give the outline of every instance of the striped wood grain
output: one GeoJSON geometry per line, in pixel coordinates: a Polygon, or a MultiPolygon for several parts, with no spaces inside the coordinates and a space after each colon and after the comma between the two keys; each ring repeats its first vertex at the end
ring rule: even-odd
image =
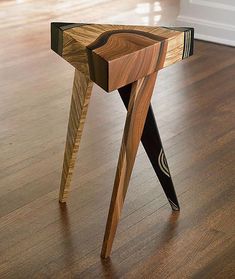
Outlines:
{"type": "Polygon", "coordinates": [[[90,24],[80,23],[76,24],[55,22],[51,24],[51,33],[52,49],[77,69],[85,74],[89,74],[89,67],[87,50],[88,46],[98,40],[107,32],[130,32],[128,31],[137,32],[143,32],[147,34],[147,36],[154,36],[161,37],[167,44],[166,57],[164,63],[161,68],[166,67],[192,55],[193,49],[193,28],[171,28],[151,26],[137,26],[102,24],[90,24]]]}
{"type": "Polygon", "coordinates": [[[161,64],[159,61],[160,57],[158,55],[161,49],[167,52],[167,42],[163,37],[136,30],[116,30],[103,33],[96,41],[87,47],[88,51],[88,57],[91,79],[97,84],[102,87],[105,91],[109,92],[131,83],[148,75],[159,70],[165,64],[163,59],[161,64]]]}
{"type": "Polygon", "coordinates": [[[70,112],[65,150],[61,181],[59,197],[60,202],[65,202],[68,196],[71,180],[75,165],[77,155],[80,144],[82,133],[87,112],[93,84],[89,77],[76,70],[75,69],[75,73],[73,87],[71,102],[70,112]]]}
{"type": "Polygon", "coordinates": [[[129,183],[135,159],[141,137],[153,90],[157,73],[155,73],[135,82],[132,87],[131,93],[123,136],[119,157],[115,180],[113,190],[105,233],[101,255],[104,259],[110,256],[111,250],[121,212],[129,183]]]}
{"type": "Polygon", "coordinates": [[[101,35],[105,32],[109,31],[118,30],[137,30],[164,37],[168,42],[168,46],[166,58],[163,67],[168,66],[178,61],[182,60],[183,51],[184,45],[184,32],[182,32],[160,27],[140,26],[116,25],[88,24],[68,29],[63,32],[64,38],[62,50],[62,57],[70,63],[76,68],[85,73],[89,72],[88,65],[88,61],[86,49],[87,46],[92,43],[101,35]]]}

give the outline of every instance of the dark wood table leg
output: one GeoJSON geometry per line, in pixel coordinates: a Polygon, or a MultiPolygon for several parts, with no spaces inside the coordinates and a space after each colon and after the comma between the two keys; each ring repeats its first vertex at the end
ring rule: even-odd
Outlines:
{"type": "MultiPolygon", "coordinates": [[[[180,209],[178,201],[174,187],[171,177],[168,165],[162,144],[158,129],[156,123],[153,111],[151,104],[150,104],[145,124],[143,132],[141,139],[142,143],[151,163],[160,182],[172,208],[172,210],[178,210],[180,209]]],[[[127,109],[128,107],[132,85],[130,84],[123,87],[118,90],[124,104],[127,109]]]]}

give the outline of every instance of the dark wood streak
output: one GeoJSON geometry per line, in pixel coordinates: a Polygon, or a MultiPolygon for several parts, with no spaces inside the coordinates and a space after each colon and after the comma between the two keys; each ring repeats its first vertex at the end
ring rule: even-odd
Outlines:
{"type": "Polygon", "coordinates": [[[167,49],[167,41],[154,35],[150,34],[150,36],[145,36],[145,32],[121,32],[117,31],[112,34],[111,32],[106,33],[104,37],[100,37],[101,41],[97,40],[94,44],[87,47],[88,53],[88,59],[91,79],[104,89],[109,92],[119,88],[126,84],[133,82],[162,68],[164,63],[167,49]],[[161,40],[161,41],[155,39],[157,38],[161,40]]]}
{"type": "Polygon", "coordinates": [[[170,30],[174,30],[184,32],[184,46],[183,50],[182,59],[184,59],[192,55],[193,55],[194,47],[194,28],[186,27],[163,27],[168,29],[170,30]],[[190,37],[191,39],[189,43],[190,43],[188,56],[185,56],[186,39],[186,34],[189,33],[190,33],[190,37]]]}
{"type": "MultiPolygon", "coordinates": [[[[89,70],[88,63],[92,68],[92,59],[88,59],[87,47],[93,43],[106,32],[121,30],[118,34],[112,34],[110,37],[118,35],[122,32],[125,33],[125,30],[131,30],[130,34],[134,32],[136,36],[142,36],[137,34],[139,32],[149,33],[144,37],[149,39],[153,37],[156,42],[168,41],[168,47],[165,61],[162,66],[164,68],[177,62],[190,55],[189,51],[192,43],[192,32],[188,33],[184,30],[191,30],[186,28],[182,31],[179,31],[169,28],[149,26],[133,26],[123,25],[101,24],[69,24],[65,27],[57,28],[57,23],[53,23],[55,31],[53,36],[62,37],[53,39],[57,42],[55,49],[54,50],[74,67],[85,75],[89,75],[90,68],[89,70]],[[187,52],[183,53],[184,43],[187,42],[187,52]],[[187,40],[184,40],[186,33],[187,35],[187,40]],[[191,35],[191,41],[188,39],[191,35]]],[[[107,84],[108,83],[98,79],[95,82],[105,90],[109,92],[113,90],[125,85],[125,83],[116,85],[112,88],[107,84]]],[[[109,61],[102,61],[102,57],[97,53],[97,64],[104,64],[103,69],[108,75],[109,69],[109,61]]],[[[92,51],[95,57],[97,51],[103,46],[92,51]]],[[[147,57],[140,57],[144,61],[147,57]]],[[[135,81],[130,79],[127,83],[135,81]]],[[[147,52],[145,56],[150,56],[147,52]]],[[[96,75],[98,75],[100,71],[98,71],[96,75]]],[[[151,61],[147,62],[151,64],[151,61]]],[[[145,74],[150,74],[150,72],[145,74]]]]}
{"type": "Polygon", "coordinates": [[[115,34],[124,33],[130,33],[144,36],[157,41],[164,41],[165,39],[164,37],[153,34],[147,32],[136,30],[126,29],[128,30],[114,30],[105,32],[98,37],[94,42],[87,46],[88,50],[92,51],[93,50],[100,47],[106,43],[111,35],[115,34]]]}
{"type": "MultiPolygon", "coordinates": [[[[103,60],[102,58],[104,54],[93,52],[97,49],[100,49],[107,44],[111,36],[118,34],[120,34],[120,39],[122,38],[121,34],[129,35],[130,38],[133,38],[132,34],[141,36],[145,38],[144,42],[146,47],[148,43],[147,37],[148,38],[155,41],[165,43],[160,45],[161,49],[160,52],[166,51],[166,46],[167,42],[164,37],[153,34],[147,32],[136,30],[126,29],[128,30],[114,30],[105,32],[100,35],[94,42],[87,46],[87,50],[89,66],[90,73],[91,79],[97,83],[103,88],[108,91],[112,91],[116,88],[109,88],[109,78],[106,76],[109,75],[109,67],[110,67],[109,63],[113,60],[123,56],[123,53],[117,53],[117,57],[107,58],[107,57],[103,60]],[[106,75],[102,74],[106,72],[106,75]]],[[[133,49],[133,45],[129,47],[126,46],[126,49],[131,55],[133,51],[142,48],[137,45],[141,42],[138,40],[138,36],[136,36],[135,47],[137,49],[133,49]]],[[[163,67],[164,59],[161,59],[161,56],[158,56],[158,60],[156,64],[156,68],[152,72],[156,71],[163,67]]],[[[116,50],[112,50],[115,52],[111,52],[108,49],[108,53],[112,54],[116,52],[116,50]]],[[[116,89],[123,85],[117,85],[116,89]]],[[[134,80],[130,80],[127,83],[135,81],[134,80]]],[[[144,75],[137,77],[140,78],[144,76],[144,75]]],[[[163,56],[165,58],[165,52],[163,56]]],[[[122,71],[117,69],[116,71],[122,71]]]]}
{"type": "Polygon", "coordinates": [[[163,66],[165,59],[167,50],[167,46],[168,42],[166,41],[162,41],[160,45],[160,53],[158,57],[158,62],[157,60],[156,68],[155,70],[157,71],[163,68],[163,66]]]}
{"type": "Polygon", "coordinates": [[[51,25],[51,49],[61,56],[62,56],[63,50],[63,31],[73,28],[83,26],[89,24],[83,23],[74,23],[56,22],[52,22],[51,25]]]}

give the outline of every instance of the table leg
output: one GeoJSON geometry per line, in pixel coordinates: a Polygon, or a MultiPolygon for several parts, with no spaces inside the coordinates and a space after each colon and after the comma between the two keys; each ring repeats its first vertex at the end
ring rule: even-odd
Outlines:
{"type": "Polygon", "coordinates": [[[119,157],[115,180],[113,190],[105,233],[101,255],[101,257],[105,258],[109,257],[120,216],[131,175],[135,160],[136,155],[143,130],[152,95],[157,73],[156,72],[133,83],[131,91],[127,114],[119,157]]]}
{"type": "MultiPolygon", "coordinates": [[[[180,209],[176,193],[174,187],[165,155],[161,140],[157,126],[153,111],[151,104],[150,104],[145,124],[143,132],[141,139],[142,143],[151,163],[158,178],[161,184],[167,198],[172,208],[172,210],[176,211],[180,209]]],[[[128,107],[132,85],[130,84],[123,87],[118,90],[124,104],[127,109],[128,107]]]]}
{"type": "Polygon", "coordinates": [[[75,69],[75,73],[73,87],[71,102],[69,120],[67,134],[67,138],[65,147],[64,158],[59,197],[59,202],[66,202],[68,195],[70,187],[72,176],[74,169],[77,155],[80,144],[84,124],[86,117],[93,84],[89,77],[80,72],[75,69]]]}

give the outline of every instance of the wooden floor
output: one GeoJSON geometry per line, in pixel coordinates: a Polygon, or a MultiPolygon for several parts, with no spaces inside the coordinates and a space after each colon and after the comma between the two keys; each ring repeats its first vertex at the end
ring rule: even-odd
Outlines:
{"type": "Polygon", "coordinates": [[[195,55],[191,58],[165,69],[160,72],[153,99],[153,105],[181,207],[181,212],[173,214],[142,147],[139,150],[122,217],[114,244],[111,260],[102,261],[99,257],[111,194],[125,116],[125,109],[117,93],[106,94],[95,85],[72,186],[72,190],[67,206],[58,205],[58,195],[73,76],[73,68],[49,50],[49,24],[51,20],[106,22],[152,24],[155,18],[160,24],[169,22],[165,14],[174,15],[173,1],[160,1],[162,12],[146,8],[153,6],[153,1],[144,1],[152,4],[144,7],[142,1],[106,1],[102,0],[84,1],[0,1],[1,32],[0,65],[0,278],[157,278],[224,278],[235,278],[234,212],[235,156],[234,106],[235,96],[235,48],[197,41],[195,47],[195,55]]]}

